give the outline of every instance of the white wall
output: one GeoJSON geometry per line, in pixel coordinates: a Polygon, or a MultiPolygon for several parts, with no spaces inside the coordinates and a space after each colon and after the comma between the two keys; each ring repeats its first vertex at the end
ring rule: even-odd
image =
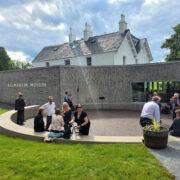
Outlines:
{"type": "Polygon", "coordinates": [[[108,53],[100,54],[91,56],[92,60],[92,65],[94,66],[109,65],[114,65],[114,54],[116,53],[112,52],[110,52],[108,53]]]}
{"type": "MultiPolygon", "coordinates": [[[[136,64],[136,61],[135,59],[129,43],[126,37],[125,37],[120,47],[117,52],[112,52],[100,54],[85,56],[70,58],[70,64],[73,65],[83,66],[87,66],[87,62],[86,58],[89,57],[91,57],[92,62],[92,66],[111,65],[123,65],[123,56],[126,56],[126,64],[136,64]]],[[[147,55],[147,53],[145,49],[144,43],[142,43],[142,47],[140,51],[137,55],[138,62],[137,63],[140,64],[149,63],[149,59],[147,55]]],[[[36,67],[44,67],[46,66],[46,62],[50,62],[49,63],[50,66],[61,65],[65,65],[64,59],[59,59],[61,60],[44,61],[40,62],[33,62],[33,66],[36,67]]]]}
{"type": "Polygon", "coordinates": [[[125,37],[121,45],[120,46],[120,47],[116,53],[114,57],[114,65],[123,65],[123,56],[126,56],[126,64],[136,64],[136,62],[131,49],[128,41],[126,37],[125,37]]]}
{"type": "MultiPolygon", "coordinates": [[[[87,66],[87,62],[86,58],[89,57],[91,57],[92,62],[92,66],[110,65],[112,65],[114,64],[114,53],[112,52],[108,53],[100,54],[96,55],[84,56],[79,57],[69,58],[70,60],[70,64],[73,65],[83,66],[87,66]]],[[[50,66],[61,65],[65,65],[64,60],[66,59],[61,59],[59,60],[44,61],[40,62],[33,62],[33,67],[44,67],[46,66],[46,62],[50,62],[49,63],[50,66]]]]}
{"type": "Polygon", "coordinates": [[[147,53],[145,49],[145,46],[143,45],[139,53],[138,54],[137,59],[138,57],[138,64],[144,64],[149,63],[149,59],[147,55],[147,53]]]}

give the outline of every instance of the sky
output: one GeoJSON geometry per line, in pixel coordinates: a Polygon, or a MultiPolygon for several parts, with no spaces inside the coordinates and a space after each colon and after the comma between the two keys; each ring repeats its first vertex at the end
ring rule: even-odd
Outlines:
{"type": "Polygon", "coordinates": [[[161,49],[161,46],[165,39],[170,37],[173,32],[172,27],[176,26],[180,21],[180,0],[0,0],[0,46],[5,47],[9,55],[13,60],[28,61],[32,61],[42,48],[46,46],[60,44],[68,41],[69,28],[72,27],[74,33],[78,39],[82,38],[85,22],[88,22],[92,27],[93,35],[100,35],[105,33],[118,32],[118,24],[121,14],[125,15],[128,24],[128,28],[132,34],[139,38],[147,38],[153,57],[154,61],[163,61],[166,55],[169,51],[166,49],[161,49]]]}

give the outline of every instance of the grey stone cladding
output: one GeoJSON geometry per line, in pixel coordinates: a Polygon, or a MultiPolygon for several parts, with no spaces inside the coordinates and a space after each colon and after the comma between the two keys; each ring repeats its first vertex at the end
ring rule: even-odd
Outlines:
{"type": "Polygon", "coordinates": [[[56,103],[59,106],[63,101],[64,92],[69,91],[72,95],[74,104],[79,102],[91,108],[99,108],[101,105],[99,98],[101,96],[105,97],[103,104],[105,108],[115,108],[119,107],[123,105],[125,107],[127,103],[132,103],[132,90],[131,83],[136,82],[161,81],[180,81],[180,62],[171,62],[167,63],[159,63],[139,65],[110,66],[85,67],[71,66],[57,66],[45,68],[37,68],[25,70],[1,71],[0,74],[0,102],[13,103],[16,97],[17,92],[21,91],[23,93],[26,100],[27,104],[32,105],[36,104],[40,105],[45,103],[49,95],[53,96],[56,103]]]}

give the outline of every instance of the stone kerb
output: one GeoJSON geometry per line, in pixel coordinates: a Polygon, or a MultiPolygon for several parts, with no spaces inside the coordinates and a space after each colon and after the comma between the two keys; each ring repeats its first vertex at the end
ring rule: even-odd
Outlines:
{"type": "MultiPolygon", "coordinates": [[[[16,121],[16,113],[18,113],[14,110],[10,110],[12,111],[9,111],[0,116],[0,132],[3,134],[26,139],[34,140],[38,140],[42,141],[44,139],[45,133],[35,133],[33,129],[21,126],[15,123],[16,121]]],[[[39,106],[37,105],[32,105],[34,106],[29,106],[25,108],[25,119],[28,119],[34,117],[34,116],[37,112],[37,110],[39,106]]]]}
{"type": "MultiPolygon", "coordinates": [[[[19,137],[25,139],[40,141],[43,141],[46,134],[46,132],[41,133],[37,133],[31,128],[21,126],[15,123],[16,121],[16,113],[18,113],[14,110],[12,110],[5,113],[0,116],[0,132],[3,134],[15,137],[19,137]]],[[[142,141],[142,137],[140,136],[80,136],[74,135],[68,140],[62,139],[58,139],[53,142],[58,143],[104,143],[111,143],[141,143],[142,141]]],[[[25,108],[25,119],[29,119],[35,116],[36,112],[37,114],[38,105],[32,105],[34,106],[29,106],[25,108]]]]}

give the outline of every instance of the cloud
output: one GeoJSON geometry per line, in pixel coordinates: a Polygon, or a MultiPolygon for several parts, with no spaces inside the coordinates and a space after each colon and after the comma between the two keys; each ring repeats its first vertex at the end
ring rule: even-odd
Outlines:
{"type": "Polygon", "coordinates": [[[179,23],[180,15],[180,11],[177,10],[180,8],[180,1],[174,0],[169,1],[165,0],[86,0],[50,0],[52,1],[46,0],[1,0],[0,7],[0,46],[3,46],[11,52],[21,52],[31,60],[37,55],[44,46],[64,43],[64,42],[68,41],[69,27],[73,27],[73,32],[78,38],[82,38],[83,36],[84,25],[86,21],[92,25],[93,33],[95,35],[105,34],[104,32],[109,33],[118,31],[118,24],[121,13],[125,14],[129,30],[130,28],[131,33],[140,38],[147,38],[151,48],[154,59],[163,59],[166,54],[165,50],[160,48],[165,38],[169,36],[172,32],[172,27],[179,23]]]}
{"type": "Polygon", "coordinates": [[[121,2],[128,2],[130,0],[108,0],[108,3],[111,4],[117,4],[121,2]]]}
{"type": "Polygon", "coordinates": [[[5,21],[4,15],[3,17],[0,13],[0,21],[5,21]]]}
{"type": "Polygon", "coordinates": [[[8,51],[7,49],[7,52],[11,59],[15,61],[27,62],[29,58],[29,56],[28,55],[23,53],[24,52],[16,51],[17,52],[13,51],[8,51]]]}

